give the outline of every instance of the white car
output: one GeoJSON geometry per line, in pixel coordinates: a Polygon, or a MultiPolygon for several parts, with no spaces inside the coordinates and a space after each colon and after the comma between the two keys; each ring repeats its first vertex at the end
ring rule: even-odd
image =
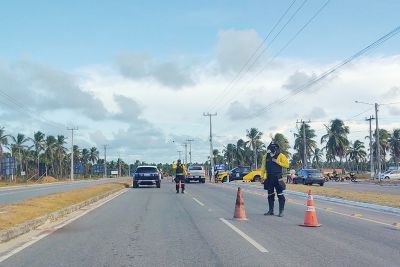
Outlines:
{"type": "Polygon", "coordinates": [[[381,174],[381,179],[400,179],[400,170],[389,170],[391,171],[387,171],[381,174]]]}
{"type": "Polygon", "coordinates": [[[189,166],[188,170],[188,174],[186,178],[186,180],[189,184],[192,181],[197,181],[200,183],[205,183],[205,171],[203,166],[196,165],[194,166],[189,166]]]}

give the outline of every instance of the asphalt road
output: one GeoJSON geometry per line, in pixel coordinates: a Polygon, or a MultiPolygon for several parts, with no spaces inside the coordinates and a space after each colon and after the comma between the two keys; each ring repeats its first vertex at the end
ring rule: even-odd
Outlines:
{"type": "Polygon", "coordinates": [[[80,181],[61,183],[43,184],[31,186],[13,187],[6,187],[0,188],[0,204],[5,204],[12,203],[36,197],[47,195],[49,194],[63,192],[84,187],[86,186],[105,183],[117,180],[114,178],[108,178],[104,179],[84,181],[80,181]]]}
{"type": "Polygon", "coordinates": [[[264,193],[243,185],[246,211],[249,221],[232,221],[236,192],[235,185],[189,184],[186,194],[176,194],[172,183],[165,182],[160,189],[152,188],[130,189],[125,193],[23,250],[1,263],[1,266],[199,266],[399,266],[400,254],[400,229],[390,225],[393,220],[400,220],[399,216],[372,212],[365,210],[327,203],[317,203],[319,222],[323,224],[320,228],[306,228],[298,226],[303,220],[305,209],[304,204],[306,200],[302,198],[289,197],[285,217],[263,216],[267,204],[264,193]],[[353,217],[352,213],[362,213],[363,217],[353,217]],[[325,210],[324,206],[331,207],[325,210]],[[241,231],[241,236],[236,230],[241,231]]]}

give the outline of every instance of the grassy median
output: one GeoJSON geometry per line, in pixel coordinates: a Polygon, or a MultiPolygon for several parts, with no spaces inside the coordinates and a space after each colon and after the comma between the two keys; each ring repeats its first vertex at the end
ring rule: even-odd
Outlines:
{"type": "Polygon", "coordinates": [[[123,180],[123,181],[98,185],[94,185],[66,192],[53,194],[19,202],[7,205],[0,205],[0,231],[7,229],[30,220],[43,216],[47,214],[67,207],[106,193],[116,189],[122,189],[129,186],[130,180],[123,180]]]}
{"type": "Polygon", "coordinates": [[[306,192],[311,189],[313,194],[339,198],[349,200],[382,205],[393,207],[400,208],[400,195],[387,194],[383,193],[375,192],[359,192],[348,190],[339,189],[313,186],[308,186],[296,184],[287,184],[287,189],[295,191],[306,192]]]}

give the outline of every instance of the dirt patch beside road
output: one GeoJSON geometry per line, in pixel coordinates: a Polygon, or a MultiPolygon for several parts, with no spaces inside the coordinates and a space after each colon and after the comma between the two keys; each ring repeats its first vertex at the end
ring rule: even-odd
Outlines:
{"type": "Polygon", "coordinates": [[[381,205],[393,207],[400,208],[400,195],[388,194],[376,192],[356,192],[356,191],[333,188],[307,186],[303,185],[287,184],[287,189],[289,190],[302,192],[307,193],[311,188],[313,194],[339,198],[349,200],[362,202],[381,205]]]}
{"type": "Polygon", "coordinates": [[[25,222],[45,215],[50,213],[70,206],[104,194],[115,189],[122,189],[129,186],[131,180],[123,180],[123,181],[105,184],[95,185],[82,188],[66,192],[53,194],[28,200],[23,201],[8,205],[0,205],[0,231],[4,230],[25,222]]]}

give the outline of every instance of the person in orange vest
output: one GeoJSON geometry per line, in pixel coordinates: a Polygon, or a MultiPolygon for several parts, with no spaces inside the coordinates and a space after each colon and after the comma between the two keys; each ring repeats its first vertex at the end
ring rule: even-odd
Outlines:
{"type": "Polygon", "coordinates": [[[285,204],[285,198],[283,192],[286,188],[285,184],[282,177],[283,169],[289,167],[289,163],[287,157],[281,153],[279,145],[272,142],[267,148],[267,154],[263,156],[262,169],[261,168],[263,178],[265,178],[264,183],[264,189],[268,191],[268,198],[269,210],[263,215],[274,215],[274,208],[275,194],[274,189],[276,192],[278,197],[279,207],[279,217],[283,217],[283,213],[285,204]]]}
{"type": "Polygon", "coordinates": [[[177,162],[177,164],[173,164],[173,168],[175,169],[175,180],[174,178],[176,185],[176,193],[179,193],[179,181],[181,184],[181,193],[184,193],[185,187],[185,180],[187,175],[186,166],[183,164],[182,164],[180,159],[178,159],[177,162]]]}

